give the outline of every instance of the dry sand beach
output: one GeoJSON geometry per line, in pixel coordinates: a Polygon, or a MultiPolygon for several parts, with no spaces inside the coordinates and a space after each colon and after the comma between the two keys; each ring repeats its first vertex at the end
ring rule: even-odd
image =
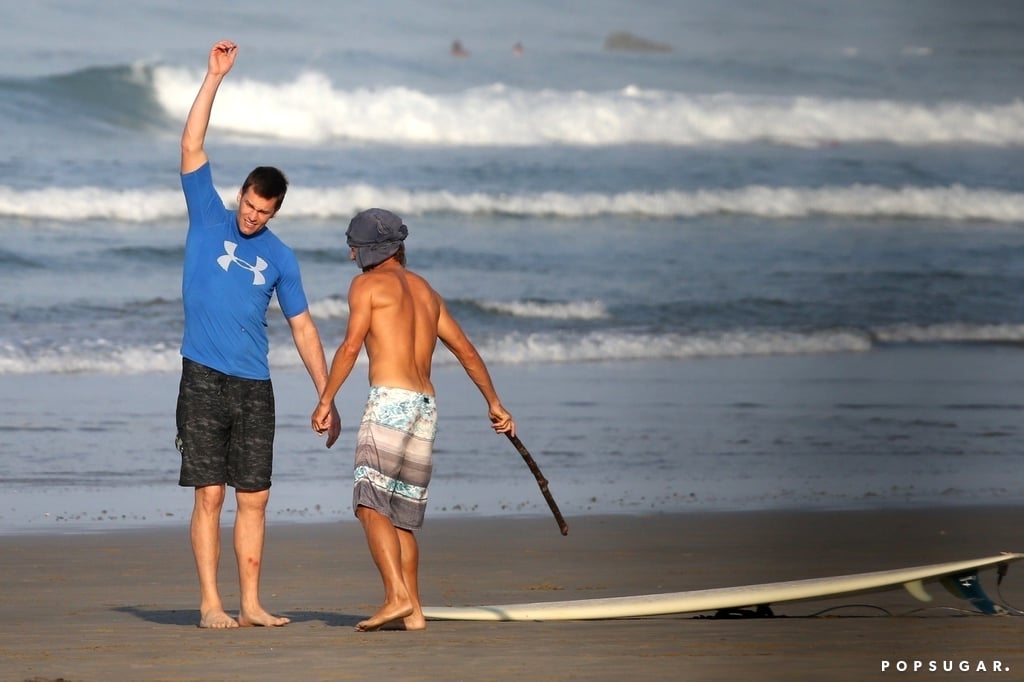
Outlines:
{"type": "MultiPolygon", "coordinates": [[[[264,604],[294,621],[285,628],[208,632],[197,628],[195,575],[184,528],[87,534],[0,536],[3,593],[0,680],[347,680],[351,679],[444,680],[864,679],[892,675],[899,664],[925,666],[925,672],[902,676],[955,678],[989,676],[998,665],[1000,680],[1024,676],[1019,617],[967,615],[969,605],[932,586],[933,602],[924,605],[902,590],[839,599],[776,605],[771,619],[712,619],[696,614],[605,621],[504,623],[430,622],[426,632],[356,633],[353,624],[372,612],[382,593],[356,522],[270,525],[263,583],[264,604]],[[957,673],[941,672],[950,663],[957,673]]],[[[428,605],[491,604],[615,596],[711,588],[868,571],[971,558],[1024,549],[1022,510],[1008,507],[957,507],[937,509],[586,516],[569,519],[570,534],[562,538],[551,518],[430,519],[421,535],[423,597],[428,605]]],[[[1012,606],[1024,605],[1024,566],[1013,565],[1000,588],[993,570],[981,574],[988,596],[1012,606]]],[[[222,584],[228,604],[237,597],[231,562],[222,562],[222,584]]]]}

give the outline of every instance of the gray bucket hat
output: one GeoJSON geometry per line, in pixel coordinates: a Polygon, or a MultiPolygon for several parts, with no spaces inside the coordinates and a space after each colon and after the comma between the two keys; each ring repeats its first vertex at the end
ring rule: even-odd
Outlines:
{"type": "Polygon", "coordinates": [[[356,248],[356,261],[358,266],[364,269],[375,266],[394,255],[408,234],[408,229],[399,216],[387,210],[376,208],[371,208],[356,214],[352,219],[346,232],[348,246],[356,248]]]}

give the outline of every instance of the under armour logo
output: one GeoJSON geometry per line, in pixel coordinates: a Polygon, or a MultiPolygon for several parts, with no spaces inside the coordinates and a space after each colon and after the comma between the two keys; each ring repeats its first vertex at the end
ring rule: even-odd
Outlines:
{"type": "Polygon", "coordinates": [[[267,269],[268,263],[261,258],[257,256],[255,265],[249,263],[235,255],[237,244],[230,241],[224,241],[225,255],[218,257],[217,261],[223,270],[227,271],[232,263],[234,263],[253,273],[253,280],[252,284],[256,286],[264,284],[266,280],[262,272],[267,269]]]}

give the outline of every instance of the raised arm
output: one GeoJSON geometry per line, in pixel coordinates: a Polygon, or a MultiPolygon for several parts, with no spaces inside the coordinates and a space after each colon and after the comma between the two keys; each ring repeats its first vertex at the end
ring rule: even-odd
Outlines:
{"type": "Polygon", "coordinates": [[[489,418],[495,431],[499,433],[509,433],[515,436],[515,424],[511,415],[502,405],[483,359],[455,319],[448,312],[442,299],[440,306],[440,314],[438,322],[438,337],[447,348],[453,353],[465,370],[467,374],[480,391],[488,405],[489,418]]]}
{"type": "Polygon", "coordinates": [[[237,53],[237,46],[234,42],[223,40],[213,45],[210,51],[206,76],[194,101],[187,118],[181,140],[181,170],[183,174],[191,172],[202,166],[207,160],[204,144],[213,104],[219,86],[225,75],[232,69],[237,53]]]}

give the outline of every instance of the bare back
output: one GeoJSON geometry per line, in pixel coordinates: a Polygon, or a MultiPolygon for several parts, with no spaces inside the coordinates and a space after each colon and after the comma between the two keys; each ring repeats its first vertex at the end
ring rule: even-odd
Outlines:
{"type": "Polygon", "coordinates": [[[435,394],[431,379],[432,358],[438,337],[438,324],[443,306],[440,297],[423,278],[393,261],[389,261],[360,276],[360,288],[364,287],[370,301],[370,320],[364,342],[369,360],[369,383],[373,385],[403,388],[430,395],[435,394]]]}
{"type": "Polygon", "coordinates": [[[335,353],[326,385],[311,420],[314,429],[322,433],[329,425],[328,418],[333,399],[355,365],[361,351],[365,347],[369,360],[368,382],[374,386],[401,388],[434,396],[431,373],[433,355],[438,339],[454,355],[487,402],[489,418],[495,431],[515,434],[515,422],[501,404],[484,361],[456,320],[449,314],[444,300],[423,278],[408,270],[393,257],[352,279],[349,291],[349,317],[345,337],[335,353]]]}

